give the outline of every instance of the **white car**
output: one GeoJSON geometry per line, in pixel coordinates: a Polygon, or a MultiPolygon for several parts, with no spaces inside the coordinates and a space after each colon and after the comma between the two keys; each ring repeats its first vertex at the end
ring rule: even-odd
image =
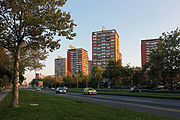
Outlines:
{"type": "Polygon", "coordinates": [[[56,94],[60,93],[61,94],[66,94],[66,90],[64,88],[60,87],[59,86],[56,90],[56,94]]]}
{"type": "Polygon", "coordinates": [[[39,87],[36,88],[37,91],[41,91],[41,88],[39,87]]]}

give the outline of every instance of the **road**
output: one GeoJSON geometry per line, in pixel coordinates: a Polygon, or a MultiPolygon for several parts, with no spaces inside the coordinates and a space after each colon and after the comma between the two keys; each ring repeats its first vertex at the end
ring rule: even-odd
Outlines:
{"type": "Polygon", "coordinates": [[[115,107],[124,108],[133,110],[137,111],[146,112],[159,115],[172,117],[179,118],[180,120],[180,100],[163,99],[151,98],[136,97],[126,96],[105,95],[84,95],[83,93],[67,92],[67,94],[56,94],[55,91],[49,90],[42,90],[41,92],[49,94],[53,94],[59,96],[81,100],[89,102],[93,102],[105,105],[107,105],[115,107]]]}

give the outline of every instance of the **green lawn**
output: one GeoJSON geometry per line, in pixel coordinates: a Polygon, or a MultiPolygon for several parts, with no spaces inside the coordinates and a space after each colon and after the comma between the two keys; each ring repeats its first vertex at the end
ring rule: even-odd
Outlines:
{"type": "Polygon", "coordinates": [[[3,101],[0,102],[0,119],[3,120],[176,120],[173,118],[163,117],[161,116],[149,114],[148,113],[138,112],[130,110],[117,108],[106,106],[100,105],[100,104],[84,102],[83,101],[66,98],[52,95],[25,90],[20,90],[20,95],[19,93],[20,100],[20,104],[19,108],[10,108],[9,106],[11,97],[11,93],[8,94],[3,101]],[[29,105],[33,103],[34,104],[39,104],[39,106],[31,106],[29,105]]]}
{"type": "MultiPolygon", "coordinates": [[[[145,93],[139,92],[141,93],[134,92],[130,93],[132,92],[127,92],[129,90],[125,89],[124,90],[122,89],[113,89],[115,90],[111,89],[107,90],[108,89],[100,89],[96,91],[98,92],[98,94],[114,95],[118,95],[129,96],[146,97],[157,98],[165,98],[176,99],[180,99],[180,94],[172,93],[145,93]],[[126,91],[126,92],[122,92],[125,91],[126,91]]],[[[72,88],[67,90],[70,92],[83,92],[83,89],[82,88],[76,89],[77,88],[72,88]]]]}

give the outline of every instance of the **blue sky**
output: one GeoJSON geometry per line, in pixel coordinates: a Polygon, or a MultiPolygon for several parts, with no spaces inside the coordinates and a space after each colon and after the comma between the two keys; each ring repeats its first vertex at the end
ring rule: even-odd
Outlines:
{"type": "MultiPolygon", "coordinates": [[[[71,44],[77,48],[83,48],[87,50],[89,55],[89,59],[93,58],[92,57],[92,37],[91,39],[92,32],[102,30],[102,26],[105,26],[106,29],[116,29],[119,35],[120,41],[120,51],[122,55],[122,59],[123,65],[129,64],[132,66],[141,66],[141,40],[148,39],[158,38],[164,32],[168,32],[175,29],[180,26],[180,0],[68,0],[66,5],[63,8],[63,10],[71,13],[72,17],[77,25],[77,27],[75,27],[75,31],[77,34],[73,41],[65,40],[67,39],[62,38],[61,44],[61,48],[49,54],[49,56],[44,63],[47,66],[38,72],[48,75],[54,75],[54,59],[60,56],[67,57],[67,51],[70,44],[71,44]]],[[[34,78],[35,74],[33,70],[32,72],[26,72],[26,76],[28,81],[34,78]]],[[[59,37],[55,37],[56,40],[59,37]]]]}

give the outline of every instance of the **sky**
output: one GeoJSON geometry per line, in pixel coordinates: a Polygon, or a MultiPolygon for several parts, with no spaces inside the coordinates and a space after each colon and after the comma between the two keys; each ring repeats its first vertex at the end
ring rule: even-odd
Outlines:
{"type": "MultiPolygon", "coordinates": [[[[62,9],[63,11],[70,12],[72,18],[77,25],[74,29],[77,35],[72,42],[63,38],[61,42],[61,48],[49,54],[48,58],[43,62],[46,66],[41,70],[36,72],[46,75],[54,75],[54,59],[60,56],[67,58],[67,52],[70,44],[78,48],[83,48],[88,51],[89,59],[92,60],[92,32],[101,31],[103,25],[107,29],[116,29],[119,36],[120,46],[120,51],[122,55],[122,65],[130,64],[130,66],[137,66],[141,67],[141,40],[152,39],[159,38],[163,32],[169,32],[176,29],[178,27],[180,27],[180,0],[68,0],[64,7],[62,9]]],[[[27,81],[31,81],[35,76],[35,71],[26,71],[25,76],[27,79],[27,81]]],[[[54,40],[58,39],[57,35],[54,40]]]]}

